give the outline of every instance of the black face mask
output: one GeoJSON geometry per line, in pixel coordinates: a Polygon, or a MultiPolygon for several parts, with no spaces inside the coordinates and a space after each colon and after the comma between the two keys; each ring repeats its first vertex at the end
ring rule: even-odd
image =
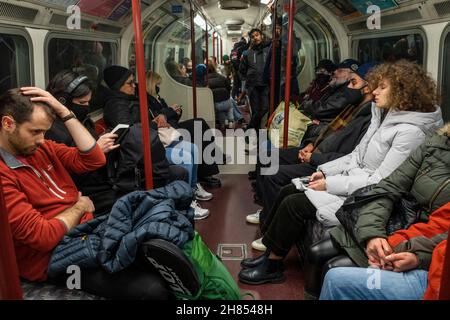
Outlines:
{"type": "Polygon", "coordinates": [[[82,122],[87,118],[89,111],[89,110],[88,106],[76,104],[72,102],[70,105],[70,110],[73,111],[73,112],[79,121],[82,122]]]}
{"type": "Polygon", "coordinates": [[[160,88],[159,86],[155,86],[156,95],[157,93],[159,96],[160,88]]]}
{"type": "Polygon", "coordinates": [[[360,89],[353,89],[346,87],[344,93],[345,91],[345,95],[347,102],[348,103],[354,105],[358,104],[362,101],[363,97],[362,90],[360,89]]]}
{"type": "Polygon", "coordinates": [[[331,80],[331,76],[330,75],[319,73],[321,74],[316,74],[316,81],[319,85],[323,85],[327,84],[331,80]]]}
{"type": "Polygon", "coordinates": [[[192,68],[187,68],[186,70],[188,74],[191,74],[192,72],[192,68]]]}

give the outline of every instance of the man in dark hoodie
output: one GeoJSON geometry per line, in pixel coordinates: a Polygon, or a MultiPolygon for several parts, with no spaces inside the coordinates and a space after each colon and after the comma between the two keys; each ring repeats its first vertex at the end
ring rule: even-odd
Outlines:
{"type": "Polygon", "coordinates": [[[252,116],[248,128],[259,130],[261,126],[261,122],[269,107],[269,86],[264,81],[264,69],[269,52],[270,42],[264,42],[261,30],[255,28],[251,30],[249,34],[252,42],[251,46],[243,55],[239,70],[242,79],[245,84],[245,88],[250,101],[250,105],[252,110],[252,116]]]}

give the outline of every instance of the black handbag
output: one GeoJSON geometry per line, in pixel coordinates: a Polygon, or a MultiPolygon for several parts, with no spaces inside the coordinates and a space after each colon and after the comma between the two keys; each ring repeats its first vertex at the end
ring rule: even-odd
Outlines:
{"type": "MultiPolygon", "coordinates": [[[[358,189],[344,201],[344,203],[336,213],[336,217],[358,246],[359,244],[356,238],[356,224],[360,215],[361,208],[370,203],[378,199],[392,195],[388,192],[376,193],[372,189],[377,185],[375,184],[358,189]]],[[[395,200],[392,211],[386,226],[386,232],[388,236],[398,230],[406,229],[414,223],[418,221],[423,208],[410,193],[403,193],[400,198],[395,200]]]]}

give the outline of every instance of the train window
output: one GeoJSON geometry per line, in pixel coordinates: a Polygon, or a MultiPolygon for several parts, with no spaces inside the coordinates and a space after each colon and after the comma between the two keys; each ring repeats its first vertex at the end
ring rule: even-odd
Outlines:
{"type": "Polygon", "coordinates": [[[47,52],[48,60],[48,74],[50,79],[62,70],[67,69],[72,70],[81,74],[88,76],[94,87],[93,101],[91,101],[92,110],[96,110],[100,107],[96,101],[97,95],[95,94],[99,85],[103,79],[103,71],[106,67],[115,63],[116,51],[116,44],[109,42],[90,40],[81,40],[62,38],[51,38],[48,43],[48,48],[47,52]]]}
{"type": "Polygon", "coordinates": [[[30,59],[30,48],[25,37],[18,35],[0,33],[0,59],[2,62],[0,65],[0,94],[10,89],[31,84],[30,59]]]}
{"type": "Polygon", "coordinates": [[[361,63],[365,63],[371,61],[378,61],[382,62],[387,61],[394,61],[400,59],[407,59],[423,65],[424,61],[424,40],[421,34],[416,33],[414,34],[408,34],[375,38],[359,40],[358,47],[358,58],[361,63]]]}
{"type": "Polygon", "coordinates": [[[447,32],[444,42],[443,54],[442,58],[443,64],[441,72],[442,72],[441,92],[442,98],[442,107],[443,117],[445,121],[450,121],[450,32],[447,32]]]}

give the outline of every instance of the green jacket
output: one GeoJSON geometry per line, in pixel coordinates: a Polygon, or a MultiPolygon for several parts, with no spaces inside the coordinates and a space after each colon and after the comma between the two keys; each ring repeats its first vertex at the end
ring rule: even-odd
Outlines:
{"type": "MultiPolygon", "coordinates": [[[[378,199],[366,205],[361,209],[361,213],[356,224],[356,237],[361,247],[365,248],[368,240],[375,238],[387,238],[385,227],[390,216],[395,201],[400,197],[402,192],[409,192],[423,207],[425,213],[420,217],[420,221],[427,221],[429,214],[450,201],[450,124],[447,124],[439,133],[429,138],[416,150],[390,175],[378,183],[372,192],[388,192],[389,196],[378,199]]],[[[357,264],[362,267],[368,267],[367,257],[341,225],[331,229],[331,235],[357,264]]]]}

